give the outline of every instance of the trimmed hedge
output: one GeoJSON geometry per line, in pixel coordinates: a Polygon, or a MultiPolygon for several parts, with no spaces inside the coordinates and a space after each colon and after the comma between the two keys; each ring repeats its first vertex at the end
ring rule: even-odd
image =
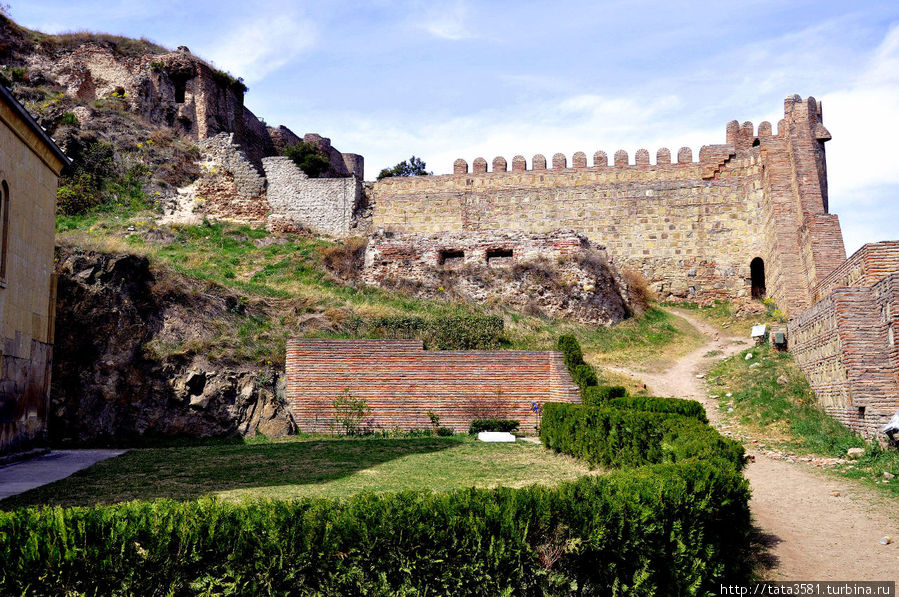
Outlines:
{"type": "Polygon", "coordinates": [[[271,595],[608,595],[613,586],[630,595],[714,594],[720,582],[747,579],[744,530],[749,528],[748,485],[735,469],[689,462],[652,466],[599,477],[589,476],[553,487],[473,489],[444,492],[361,493],[344,500],[313,499],[231,503],[218,500],[137,502],[91,508],[30,508],[0,513],[0,593],[45,595],[90,594],[180,595],[195,594],[271,595]]]}
{"type": "Polygon", "coordinates": [[[566,365],[570,372],[575,367],[584,363],[582,350],[576,338],[572,335],[565,334],[559,337],[557,345],[558,350],[563,353],[566,365]]]}
{"type": "Polygon", "coordinates": [[[607,405],[613,408],[678,414],[694,418],[703,423],[709,423],[704,408],[698,401],[675,398],[659,397],[640,397],[616,397],[608,401],[607,405]]]}
{"type": "Polygon", "coordinates": [[[590,406],[600,406],[608,403],[610,399],[627,396],[627,390],[622,386],[609,386],[603,385],[601,386],[589,387],[582,389],[582,399],[584,404],[590,406]]]}
{"type": "Polygon", "coordinates": [[[738,442],[724,438],[712,428],[696,419],[675,414],[639,411],[561,403],[546,403],[544,407],[539,436],[546,447],[583,459],[593,466],[636,467],[663,462],[679,462],[686,459],[718,460],[740,471],[744,464],[744,449],[738,442]]]}
{"type": "Polygon", "coordinates": [[[519,428],[520,420],[490,419],[472,420],[469,429],[469,434],[476,434],[480,432],[511,432],[519,428]]]}
{"type": "Polygon", "coordinates": [[[351,333],[367,335],[380,338],[418,338],[422,339],[428,349],[443,350],[482,350],[499,348],[503,341],[504,322],[500,316],[463,315],[461,316],[441,316],[430,318],[414,316],[384,316],[367,321],[360,319],[353,320],[348,326],[351,333]]]}
{"type": "Polygon", "coordinates": [[[582,395],[588,388],[596,387],[598,384],[598,378],[592,366],[584,363],[576,366],[571,372],[573,381],[580,387],[582,395]]]}

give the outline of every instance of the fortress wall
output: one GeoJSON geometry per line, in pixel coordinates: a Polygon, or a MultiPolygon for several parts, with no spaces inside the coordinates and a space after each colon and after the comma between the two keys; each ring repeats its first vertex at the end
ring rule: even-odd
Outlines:
{"type": "Polygon", "coordinates": [[[817,302],[789,323],[790,349],[798,365],[807,375],[821,405],[845,425],[866,435],[878,437],[880,429],[899,408],[899,278],[899,243],[892,241],[865,245],[823,280],[816,290],[817,302]]]}
{"type": "Polygon", "coordinates": [[[287,223],[310,228],[318,232],[338,237],[347,236],[355,223],[353,215],[362,198],[362,182],[354,176],[346,178],[322,178],[310,179],[288,157],[267,157],[262,160],[268,184],[266,198],[271,211],[270,220],[283,224],[287,223]]]}
{"type": "Polygon", "coordinates": [[[862,247],[835,269],[815,287],[814,300],[827,296],[835,288],[847,287],[866,288],[872,287],[880,280],[891,273],[899,271],[899,241],[885,241],[876,243],[869,243],[862,247]]]}
{"type": "Polygon", "coordinates": [[[548,401],[580,402],[579,393],[568,372],[561,353],[554,351],[425,351],[420,340],[289,340],[287,344],[287,398],[297,425],[303,432],[331,432],[334,418],[333,400],[345,392],[356,398],[363,398],[372,409],[369,423],[375,430],[430,428],[429,410],[440,416],[440,424],[465,433],[472,420],[482,418],[520,419],[522,431],[534,432],[538,418],[531,408],[532,401],[542,404],[548,401]]]}
{"type": "MultiPolygon", "coordinates": [[[[762,254],[762,170],[757,149],[733,160],[733,147],[708,145],[701,153],[702,161],[693,163],[688,149],[680,152],[681,163],[648,165],[648,152],[641,159],[642,165],[623,165],[628,158],[619,151],[615,166],[564,168],[565,156],[554,156],[557,168],[550,170],[521,170],[520,155],[513,160],[513,171],[485,172],[486,164],[475,163],[476,172],[436,176],[385,179],[374,185],[373,227],[412,233],[513,229],[542,234],[560,228],[573,229],[606,248],[620,268],[640,270],[663,299],[668,297],[696,300],[749,296],[749,262],[762,254]]],[[[539,169],[542,156],[535,156],[534,166],[539,169]]],[[[458,160],[455,171],[468,170],[458,160]]],[[[602,164],[602,155],[593,161],[602,164]]],[[[498,159],[493,166],[503,168],[498,159]]]]}

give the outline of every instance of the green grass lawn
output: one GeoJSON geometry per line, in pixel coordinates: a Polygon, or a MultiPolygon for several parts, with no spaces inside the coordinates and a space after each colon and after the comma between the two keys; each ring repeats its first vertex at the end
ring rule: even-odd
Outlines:
{"type": "Polygon", "coordinates": [[[861,447],[867,451],[862,459],[830,470],[851,478],[860,479],[899,495],[899,452],[895,448],[885,449],[874,443],[867,442],[831,417],[820,407],[805,377],[788,353],[776,351],[766,345],[751,348],[717,364],[707,376],[711,391],[718,395],[723,412],[733,407],[732,418],[752,435],[764,437],[781,448],[804,454],[844,457],[848,448],[861,447]],[[884,484],[883,471],[898,475],[884,484]],[[776,382],[781,376],[787,380],[783,385],[776,382]],[[749,361],[744,357],[751,352],[753,356],[749,361]]]}
{"type": "Polygon", "coordinates": [[[463,487],[519,487],[532,484],[548,485],[577,478],[591,472],[587,465],[571,457],[554,453],[539,445],[522,442],[511,444],[490,444],[479,442],[467,436],[444,438],[376,439],[310,439],[292,438],[285,441],[169,448],[136,449],[116,458],[101,462],[70,477],[0,502],[3,509],[32,505],[86,506],[141,499],[168,498],[182,500],[214,495],[230,499],[254,498],[345,497],[358,492],[415,489],[447,490],[463,487]]]}

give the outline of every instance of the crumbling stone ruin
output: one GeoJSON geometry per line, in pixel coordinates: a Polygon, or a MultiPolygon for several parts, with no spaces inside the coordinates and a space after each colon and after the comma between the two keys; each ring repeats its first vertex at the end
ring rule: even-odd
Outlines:
{"type": "Polygon", "coordinates": [[[409,293],[428,298],[449,298],[513,305],[526,312],[571,318],[585,323],[608,325],[623,320],[631,310],[627,286],[609,260],[603,247],[591,244],[583,235],[570,231],[558,231],[542,234],[532,234],[511,230],[502,231],[434,233],[430,235],[394,234],[381,230],[371,234],[366,250],[363,281],[368,284],[399,288],[409,293]]]}

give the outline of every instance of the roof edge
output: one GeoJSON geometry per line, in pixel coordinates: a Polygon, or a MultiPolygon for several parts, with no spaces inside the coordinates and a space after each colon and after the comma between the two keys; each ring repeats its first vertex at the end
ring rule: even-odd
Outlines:
{"type": "Polygon", "coordinates": [[[48,134],[36,121],[23,105],[12,95],[11,91],[4,86],[0,84],[0,95],[22,119],[28,126],[44,143],[59,160],[66,166],[71,165],[71,161],[48,134]]]}

